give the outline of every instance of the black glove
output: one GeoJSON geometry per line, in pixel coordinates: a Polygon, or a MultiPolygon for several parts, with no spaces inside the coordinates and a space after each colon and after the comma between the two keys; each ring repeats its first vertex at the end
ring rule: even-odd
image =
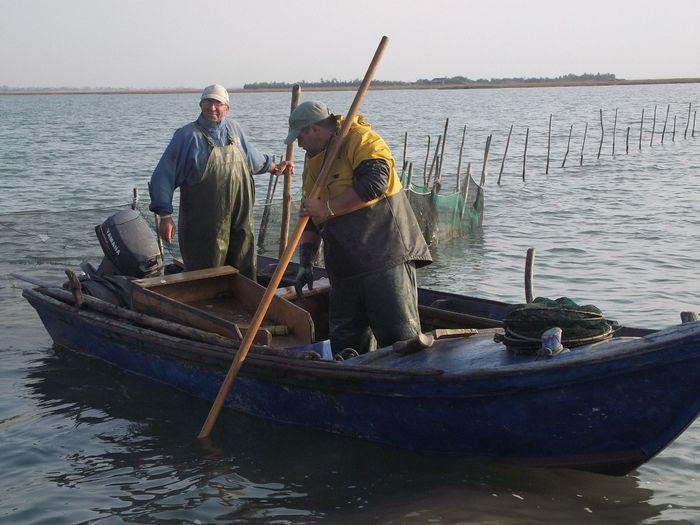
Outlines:
{"type": "Polygon", "coordinates": [[[295,288],[296,293],[299,300],[303,299],[302,289],[304,285],[308,285],[308,289],[312,291],[314,278],[313,273],[313,266],[312,262],[315,255],[316,247],[314,243],[309,242],[307,243],[303,243],[300,247],[300,260],[299,269],[296,277],[295,288]]]}

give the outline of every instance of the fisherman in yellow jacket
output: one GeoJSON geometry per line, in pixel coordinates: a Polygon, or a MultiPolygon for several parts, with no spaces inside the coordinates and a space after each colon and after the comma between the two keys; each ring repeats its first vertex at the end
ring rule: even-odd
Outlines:
{"type": "Polygon", "coordinates": [[[420,331],[417,298],[416,268],[429,264],[432,258],[396,172],[394,159],[386,143],[361,116],[355,117],[336,159],[325,159],[328,146],[340,129],[344,117],[332,114],[323,102],[304,102],[293,111],[289,118],[290,130],[285,142],[290,145],[295,139],[306,152],[303,176],[303,197],[300,215],[310,217],[300,243],[300,267],[296,284],[298,294],[304,285],[313,286],[312,263],[323,239],[325,265],[331,282],[329,323],[331,346],[335,354],[349,347],[362,353],[416,336],[420,331]],[[318,198],[308,198],[325,162],[333,162],[328,179],[318,198]]]}

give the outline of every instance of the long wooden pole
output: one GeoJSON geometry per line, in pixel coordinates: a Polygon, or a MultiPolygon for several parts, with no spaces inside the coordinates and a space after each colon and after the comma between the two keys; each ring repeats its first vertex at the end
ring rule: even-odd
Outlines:
{"type": "Polygon", "coordinates": [[[686,125],[684,133],[684,139],[687,139],[687,133],[689,128],[692,102],[690,102],[688,106],[688,114],[686,122],[686,125]]]}
{"type": "Polygon", "coordinates": [[[586,122],[585,125],[581,150],[580,159],[580,166],[584,165],[583,164],[584,153],[586,138],[587,134],[588,122],[586,122]]]}
{"type": "MultiPolygon", "coordinates": [[[[209,413],[198,436],[200,438],[208,438],[215,423],[233,386],[236,376],[252,345],[253,341],[278,287],[309,220],[309,216],[303,216],[298,219],[296,227],[288,244],[278,263],[271,279],[235,357],[213,403],[209,413]]],[[[388,42],[388,37],[383,36],[357,93],[337,135],[331,142],[326,153],[327,157],[332,159],[336,157],[373,78],[388,42]]],[[[326,183],[332,163],[325,163],[308,198],[317,198],[326,183]]]]}
{"type": "Polygon", "coordinates": [[[642,108],[642,111],[640,125],[639,147],[639,151],[643,150],[642,149],[643,132],[644,116],[644,108],[642,108]]]}
{"type": "Polygon", "coordinates": [[[655,132],[655,126],[657,109],[657,105],[654,106],[654,111],[653,118],[651,134],[650,143],[650,147],[653,147],[653,140],[655,132]]]}
{"type": "MultiPolygon", "coordinates": [[[[288,168],[284,175],[283,198],[283,203],[282,222],[280,235],[279,252],[280,257],[287,247],[289,227],[291,220],[291,212],[292,176],[288,168]]],[[[290,114],[297,106],[300,98],[301,88],[299,84],[294,84],[292,91],[292,96],[290,110],[290,114]]],[[[294,141],[286,146],[285,161],[293,161],[294,155],[294,141]]]]}

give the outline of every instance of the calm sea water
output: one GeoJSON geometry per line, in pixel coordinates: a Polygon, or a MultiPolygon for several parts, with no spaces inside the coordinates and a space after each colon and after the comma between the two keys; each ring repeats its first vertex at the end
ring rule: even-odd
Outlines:
{"type": "MultiPolygon", "coordinates": [[[[565,470],[542,470],[424,457],[338,437],[278,425],[235,414],[225,414],[217,430],[216,445],[204,449],[194,438],[209,406],[163,387],[54,348],[34,312],[21,297],[22,283],[8,276],[13,271],[52,281],[62,280],[63,269],[101,256],[92,228],[131,200],[132,187],[138,187],[146,208],[146,182],[174,129],[197,116],[196,96],[188,95],[0,96],[0,499],[0,522],[16,524],[59,523],[428,523],[700,523],[700,428],[697,422],[652,461],[626,477],[617,478],[565,470]]],[[[661,327],[677,323],[681,310],[700,310],[697,256],[700,251],[700,125],[684,139],[689,103],[699,104],[700,84],[663,86],[447,91],[370,91],[362,110],[402,160],[404,132],[408,131],[407,158],[423,169],[428,134],[435,140],[450,117],[443,173],[446,192],[454,185],[462,126],[467,126],[463,165],[480,175],[486,136],[493,134],[487,174],[483,231],[438,245],[434,264],[419,275],[423,285],[507,301],[522,301],[524,256],[528,246],[536,248],[535,294],[596,304],[610,317],[630,325],[661,327]],[[545,175],[548,115],[553,114],[550,171],[545,175]],[[496,184],[510,124],[514,126],[500,187],[496,184]],[[526,127],[530,128],[525,183],[521,176],[526,127]],[[604,140],[599,160],[599,109],[603,108],[604,140]],[[572,123],[571,149],[565,169],[560,168],[572,123]],[[583,166],[579,164],[585,122],[589,123],[583,166]],[[649,146],[654,105],[658,106],[653,146],[649,146]],[[642,151],[638,150],[641,110],[645,109],[642,151]],[[618,113],[613,157],[612,134],[616,107],[618,113]],[[668,103],[670,108],[663,145],[661,138],[668,103]],[[625,152],[627,126],[631,126],[629,154],[625,152]]],[[[234,94],[232,111],[262,151],[282,154],[288,94],[234,94]]],[[[321,98],[339,113],[349,108],[353,92],[304,94],[303,99],[321,98]]],[[[258,179],[258,200],[265,194],[268,178],[258,179]]]]}

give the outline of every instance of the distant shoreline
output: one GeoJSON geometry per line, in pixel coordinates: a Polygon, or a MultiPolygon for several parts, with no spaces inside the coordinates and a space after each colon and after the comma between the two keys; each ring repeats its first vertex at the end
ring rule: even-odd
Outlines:
{"type": "MultiPolygon", "coordinates": [[[[477,82],[466,84],[440,83],[410,83],[393,85],[389,84],[374,85],[369,89],[376,90],[445,90],[470,89],[544,88],[594,86],[684,84],[700,83],[700,78],[668,78],[666,79],[627,79],[578,81],[558,81],[481,83],[477,82]]],[[[165,94],[200,93],[202,88],[145,88],[141,89],[117,88],[76,89],[70,88],[62,89],[45,88],[47,89],[14,89],[0,90],[0,95],[73,95],[96,94],[108,95],[119,94],[165,94]]],[[[231,93],[254,93],[287,92],[292,88],[269,88],[253,89],[233,88],[227,90],[231,93]]],[[[303,87],[303,91],[355,91],[360,85],[350,85],[339,87],[303,87]]]]}

